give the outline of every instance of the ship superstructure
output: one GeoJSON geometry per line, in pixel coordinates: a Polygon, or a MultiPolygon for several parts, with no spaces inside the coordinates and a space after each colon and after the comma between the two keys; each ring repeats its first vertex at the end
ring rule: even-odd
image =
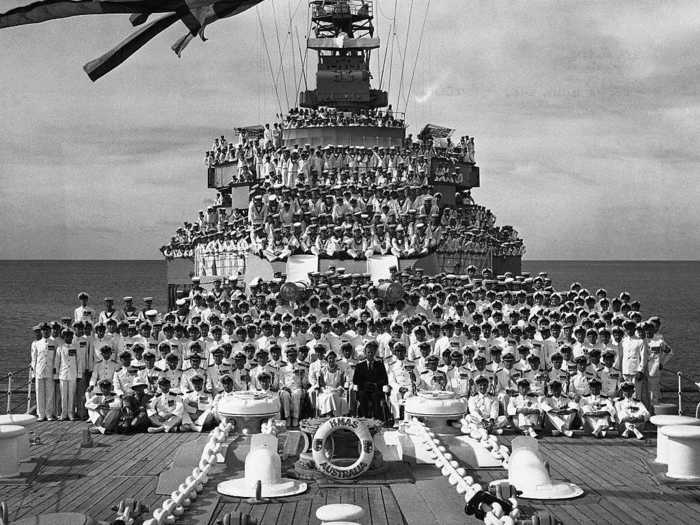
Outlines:
{"type": "Polygon", "coordinates": [[[397,269],[422,268],[427,274],[464,272],[472,265],[477,272],[490,267],[494,274],[519,273],[524,246],[513,227],[496,227],[493,213],[475,202],[470,191],[480,186],[480,170],[475,159],[474,137],[453,138],[453,128],[427,124],[415,135],[407,133],[406,116],[389,105],[389,94],[374,85],[369,62],[381,43],[373,27],[374,9],[373,1],[316,1],[310,2],[312,31],[307,41],[308,50],[317,55],[316,87],[300,91],[298,105],[272,124],[238,127],[234,141],[219,136],[206,155],[208,187],[218,191],[216,203],[178,231],[162,251],[167,260],[170,304],[190,286],[194,276],[205,286],[218,278],[251,280],[256,277],[287,273],[287,257],[302,254],[318,255],[316,271],[341,266],[354,273],[370,272],[367,259],[395,254],[397,269]],[[300,245],[302,236],[320,236],[325,244],[324,230],[338,237],[335,250],[300,245]],[[375,242],[358,233],[356,239],[373,246],[360,257],[348,254],[347,247],[357,231],[369,229],[375,242]],[[257,195],[267,209],[263,233],[256,233],[251,210],[257,195]],[[290,250],[270,250],[279,225],[280,237],[292,246],[290,250]],[[416,244],[416,250],[394,250],[393,240],[397,238],[416,244]],[[341,211],[321,205],[330,194],[334,203],[347,207],[341,211]],[[292,217],[284,218],[284,202],[291,201],[292,217]],[[429,236],[428,249],[421,249],[423,236],[429,236]],[[269,218],[281,213],[279,224],[269,218]]]}

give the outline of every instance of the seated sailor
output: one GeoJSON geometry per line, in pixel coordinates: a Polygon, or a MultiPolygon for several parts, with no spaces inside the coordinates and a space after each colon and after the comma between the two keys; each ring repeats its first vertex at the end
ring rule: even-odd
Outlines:
{"type": "Polygon", "coordinates": [[[636,385],[632,382],[626,382],[621,385],[620,389],[623,397],[615,403],[616,416],[620,427],[621,437],[628,438],[632,433],[638,440],[642,440],[644,437],[641,431],[649,418],[649,413],[645,405],[640,401],[633,397],[636,385]]]}
{"type": "Polygon", "coordinates": [[[214,416],[218,422],[222,422],[225,418],[220,412],[219,408],[222,402],[226,399],[234,396],[234,380],[232,376],[233,375],[225,374],[220,377],[220,381],[223,388],[223,391],[219,393],[214,397],[213,404],[213,412],[214,416]]]}
{"type": "Polygon", "coordinates": [[[200,374],[194,374],[189,377],[189,383],[193,389],[182,395],[182,400],[184,409],[181,430],[201,432],[210,430],[216,425],[216,419],[213,412],[213,399],[210,393],[204,390],[204,376],[200,374]]]}
{"type": "Polygon", "coordinates": [[[122,405],[121,401],[115,392],[112,391],[112,383],[110,379],[105,378],[100,380],[98,384],[99,392],[88,394],[87,400],[85,405],[88,411],[88,416],[93,425],[91,431],[104,434],[114,431],[119,421],[120,410],[122,405]]]}
{"type": "Polygon", "coordinates": [[[184,411],[181,396],[170,390],[171,384],[169,377],[162,376],[158,381],[159,393],[154,396],[149,405],[147,413],[153,426],[148,428],[148,433],[169,432],[174,430],[181,424],[184,411]]]}
{"type": "Polygon", "coordinates": [[[539,437],[535,429],[540,427],[541,411],[536,394],[530,393],[530,385],[527,379],[522,378],[518,382],[518,396],[510,398],[507,412],[509,416],[512,416],[515,426],[525,434],[535,438],[539,437]]]}
{"type": "Polygon", "coordinates": [[[287,427],[297,427],[299,422],[302,400],[306,394],[306,389],[308,385],[307,369],[297,362],[298,351],[296,347],[290,346],[287,350],[287,364],[279,369],[280,377],[280,399],[287,422],[287,427]]]}
{"type": "Polygon", "coordinates": [[[481,429],[487,434],[493,431],[498,434],[502,434],[502,429],[507,425],[507,418],[504,416],[499,416],[499,404],[497,398],[488,393],[490,382],[486,376],[482,375],[478,375],[474,379],[476,387],[476,394],[468,398],[468,407],[469,413],[465,416],[465,420],[469,423],[481,429]]]}
{"type": "Polygon", "coordinates": [[[590,395],[585,396],[580,399],[580,412],[583,422],[584,431],[585,430],[597,438],[604,438],[611,424],[615,414],[615,410],[613,404],[609,398],[600,393],[602,385],[600,380],[594,378],[589,381],[590,395]]]}
{"type": "Polygon", "coordinates": [[[563,395],[562,388],[562,382],[555,380],[549,383],[549,389],[550,395],[545,397],[541,401],[541,405],[545,415],[545,424],[552,428],[552,435],[556,435],[563,434],[567,437],[573,437],[573,433],[572,429],[578,413],[578,404],[567,396],[563,395]]]}

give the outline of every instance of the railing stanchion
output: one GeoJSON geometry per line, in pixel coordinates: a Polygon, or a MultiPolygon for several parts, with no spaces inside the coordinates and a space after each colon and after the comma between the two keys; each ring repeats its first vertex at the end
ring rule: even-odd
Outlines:
{"type": "Polygon", "coordinates": [[[677,373],[678,391],[678,416],[682,415],[682,374],[679,370],[677,373]]]}
{"type": "Polygon", "coordinates": [[[33,382],[31,373],[32,372],[28,373],[27,392],[27,401],[26,414],[30,413],[31,405],[32,386],[32,382],[33,382]]]}
{"type": "Polygon", "coordinates": [[[7,376],[7,390],[6,409],[6,413],[9,414],[11,413],[11,407],[12,387],[12,383],[13,373],[9,372],[7,376]]]}

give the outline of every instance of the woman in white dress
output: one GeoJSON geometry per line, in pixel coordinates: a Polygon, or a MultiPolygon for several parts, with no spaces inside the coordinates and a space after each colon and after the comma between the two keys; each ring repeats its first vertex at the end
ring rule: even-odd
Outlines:
{"type": "Polygon", "coordinates": [[[323,416],[341,416],[347,413],[348,406],[344,389],[345,379],[343,370],[338,366],[336,353],[332,351],[326,355],[327,364],[321,370],[319,376],[319,391],[317,397],[317,405],[319,413],[323,416]]]}

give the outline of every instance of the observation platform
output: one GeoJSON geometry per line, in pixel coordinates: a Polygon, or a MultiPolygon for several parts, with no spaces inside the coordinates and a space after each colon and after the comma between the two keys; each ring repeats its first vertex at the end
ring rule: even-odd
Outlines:
{"type": "Polygon", "coordinates": [[[359,126],[314,126],[291,128],[284,129],[283,136],[283,142],[285,146],[290,147],[297,146],[302,147],[306,144],[314,146],[339,145],[356,147],[361,146],[371,148],[375,146],[384,147],[401,147],[405,139],[405,127],[389,127],[357,125],[359,126]]]}
{"type": "MultiPolygon", "coordinates": [[[[83,512],[99,520],[115,517],[111,507],[124,498],[134,497],[154,510],[167,496],[156,494],[159,473],[168,469],[177,447],[190,442],[194,447],[199,433],[94,436],[94,448],[80,448],[81,434],[86,422],[42,422],[33,427],[43,444],[30,447],[36,461],[27,464],[34,468],[17,479],[0,480],[0,500],[8,503],[10,522],[42,513],[68,511],[83,512]]],[[[678,489],[659,483],[647,465],[655,456],[656,436],[652,430],[642,442],[611,438],[599,441],[591,437],[545,437],[539,441],[541,450],[550,464],[553,477],[578,484],[586,491],[583,497],[567,501],[547,502],[518,500],[525,516],[546,511],[565,524],[661,523],[696,524],[700,510],[700,486],[686,485],[678,489]]],[[[178,524],[212,525],[226,512],[239,511],[250,514],[262,525],[289,525],[318,524],[315,514],[316,508],[329,503],[356,503],[368,510],[362,525],[411,525],[426,523],[441,525],[475,524],[484,523],[463,514],[464,501],[434,466],[418,465],[411,468],[412,480],[378,480],[374,483],[329,485],[312,482],[304,495],[254,505],[241,499],[220,496],[216,492],[217,483],[231,476],[218,466],[203,492],[178,520],[178,524]]],[[[496,469],[466,470],[482,484],[504,477],[504,471],[496,469]]],[[[500,438],[507,444],[513,436],[505,435],[500,438]]]]}

